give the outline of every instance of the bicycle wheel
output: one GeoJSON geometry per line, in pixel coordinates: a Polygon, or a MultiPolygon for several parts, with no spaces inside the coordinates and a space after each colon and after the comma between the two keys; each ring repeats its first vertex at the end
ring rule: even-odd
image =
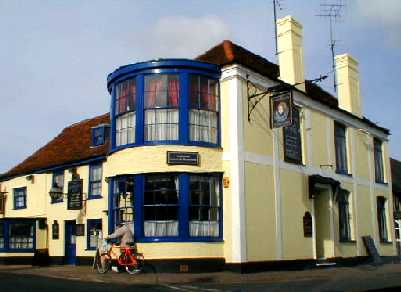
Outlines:
{"type": "Polygon", "coordinates": [[[103,274],[107,272],[111,269],[111,259],[106,255],[100,256],[99,252],[98,254],[97,252],[96,265],[97,272],[103,274]]]}
{"type": "MultiPolygon", "coordinates": [[[[137,255],[136,257],[135,255],[135,262],[137,262],[133,265],[127,265],[126,267],[126,271],[130,274],[136,274],[142,271],[144,266],[144,261],[143,256],[141,256],[137,255]]],[[[132,257],[134,257],[133,255],[132,257]]]]}

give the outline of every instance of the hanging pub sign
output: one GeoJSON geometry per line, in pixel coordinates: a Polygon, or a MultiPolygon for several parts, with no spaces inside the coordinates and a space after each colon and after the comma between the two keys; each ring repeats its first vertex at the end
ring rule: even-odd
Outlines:
{"type": "Polygon", "coordinates": [[[271,128],[277,128],[284,127],[288,126],[292,124],[292,90],[287,92],[282,93],[275,95],[273,95],[270,100],[270,108],[271,124],[271,128]]]}
{"type": "Polygon", "coordinates": [[[81,179],[75,179],[69,182],[68,183],[68,196],[67,209],[70,210],[78,210],[82,209],[83,203],[83,180],[81,179]]]}

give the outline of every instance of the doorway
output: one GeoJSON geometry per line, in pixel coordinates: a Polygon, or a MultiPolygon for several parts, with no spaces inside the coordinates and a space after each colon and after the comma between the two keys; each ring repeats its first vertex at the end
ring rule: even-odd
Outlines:
{"type": "Polygon", "coordinates": [[[75,220],[68,220],[70,221],[65,221],[65,263],[68,264],[75,265],[76,263],[76,225],[75,220]]]}
{"type": "Polygon", "coordinates": [[[323,186],[321,188],[317,188],[318,192],[315,196],[313,204],[314,204],[315,231],[316,259],[321,260],[334,257],[334,240],[333,219],[332,196],[331,188],[323,186]]]}

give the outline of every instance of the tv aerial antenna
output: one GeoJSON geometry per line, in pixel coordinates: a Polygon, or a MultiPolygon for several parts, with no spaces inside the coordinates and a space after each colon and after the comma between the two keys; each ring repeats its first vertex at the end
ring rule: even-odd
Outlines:
{"type": "Polygon", "coordinates": [[[281,10],[285,9],[283,7],[283,0],[272,0],[273,8],[273,17],[274,25],[273,23],[274,30],[275,36],[274,34],[275,42],[275,54],[277,58],[278,52],[277,33],[277,10],[283,11],[281,10]]]}
{"type": "Polygon", "coordinates": [[[329,19],[330,41],[330,45],[329,45],[331,53],[332,62],[333,82],[333,86],[334,92],[337,92],[337,81],[335,67],[335,49],[337,41],[334,36],[334,26],[337,21],[341,18],[341,11],[345,6],[342,0],[340,2],[336,2],[320,4],[320,8],[321,8],[320,12],[317,16],[323,17],[329,19]]]}

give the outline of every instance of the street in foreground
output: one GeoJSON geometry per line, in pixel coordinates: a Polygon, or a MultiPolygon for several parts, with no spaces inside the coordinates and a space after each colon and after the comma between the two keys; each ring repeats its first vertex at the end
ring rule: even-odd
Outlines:
{"type": "Polygon", "coordinates": [[[363,291],[387,288],[401,287],[401,264],[388,264],[381,266],[364,265],[355,267],[340,267],[294,271],[265,272],[249,274],[241,274],[229,272],[193,274],[175,274],[150,272],[134,275],[110,272],[104,275],[98,274],[88,266],[62,266],[42,267],[20,266],[0,266],[0,291],[39,291],[43,292],[48,291],[89,291],[93,290],[100,291],[203,291],[215,292],[224,291],[363,291]]]}

